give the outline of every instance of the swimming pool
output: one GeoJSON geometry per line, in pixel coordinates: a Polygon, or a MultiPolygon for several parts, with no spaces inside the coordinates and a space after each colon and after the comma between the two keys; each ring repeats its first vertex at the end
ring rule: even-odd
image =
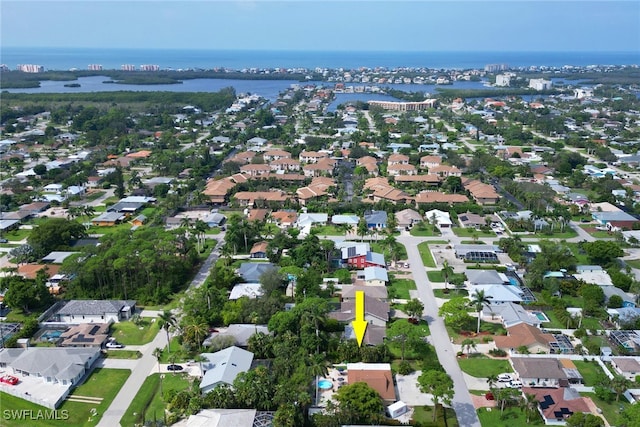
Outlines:
{"type": "Polygon", "coordinates": [[[62,335],[63,331],[59,330],[49,330],[51,331],[47,331],[41,335],[41,339],[45,340],[47,339],[54,338],[58,338],[62,335]]]}
{"type": "Polygon", "coordinates": [[[333,384],[332,381],[325,379],[323,379],[318,381],[318,386],[320,389],[327,390],[333,388],[333,384]]]}
{"type": "Polygon", "coordinates": [[[542,312],[539,312],[535,311],[537,312],[532,312],[540,321],[544,322],[548,322],[550,321],[548,317],[542,312]]]}
{"type": "Polygon", "coordinates": [[[513,277],[508,277],[509,281],[511,285],[518,286],[520,285],[517,279],[513,277]]]}

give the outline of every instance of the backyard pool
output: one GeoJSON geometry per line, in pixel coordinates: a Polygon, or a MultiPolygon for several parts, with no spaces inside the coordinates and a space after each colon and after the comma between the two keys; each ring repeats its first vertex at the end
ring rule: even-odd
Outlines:
{"type": "Polygon", "coordinates": [[[508,277],[510,284],[515,286],[519,286],[520,284],[516,278],[512,277],[508,277]]]}
{"type": "Polygon", "coordinates": [[[318,381],[318,386],[320,389],[327,390],[333,388],[333,384],[332,381],[325,379],[318,381]]]}
{"type": "Polygon", "coordinates": [[[542,312],[534,311],[536,312],[532,312],[538,319],[544,323],[544,322],[548,322],[550,321],[548,317],[542,312]]]}
{"type": "Polygon", "coordinates": [[[63,331],[59,330],[50,330],[43,333],[40,338],[43,341],[51,339],[56,339],[60,337],[62,335],[63,331]]]}

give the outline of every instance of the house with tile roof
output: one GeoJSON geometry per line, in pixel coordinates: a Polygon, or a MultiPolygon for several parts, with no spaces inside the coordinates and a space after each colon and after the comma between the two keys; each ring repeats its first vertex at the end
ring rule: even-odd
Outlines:
{"type": "Polygon", "coordinates": [[[414,165],[408,164],[395,164],[387,166],[387,172],[389,176],[412,175],[417,175],[417,170],[414,165]]]}
{"type": "Polygon", "coordinates": [[[419,212],[412,209],[405,209],[395,213],[397,223],[399,228],[410,228],[417,223],[421,222],[423,219],[419,212]]]}
{"type": "Polygon", "coordinates": [[[538,328],[525,323],[521,323],[507,328],[507,336],[496,336],[494,340],[497,348],[513,353],[522,346],[526,347],[531,354],[546,353],[551,353],[551,343],[556,341],[555,337],[551,334],[544,333],[538,328]]]}
{"type": "Polygon", "coordinates": [[[581,396],[579,392],[572,388],[545,388],[523,387],[522,392],[525,394],[530,394],[535,396],[538,403],[538,410],[544,420],[546,425],[564,425],[569,417],[575,413],[580,412],[601,417],[594,402],[589,398],[581,396]]]}
{"type": "Polygon", "coordinates": [[[509,360],[515,372],[516,372],[520,380],[525,386],[550,387],[570,387],[570,378],[574,379],[573,383],[581,383],[581,377],[575,378],[579,373],[572,372],[576,365],[570,364],[568,368],[564,366],[562,359],[547,357],[537,357],[513,356],[509,360]]]}
{"type": "Polygon", "coordinates": [[[248,176],[253,177],[259,177],[267,175],[271,172],[271,167],[266,164],[248,164],[240,167],[240,172],[248,176]]]}
{"type": "Polygon", "coordinates": [[[390,364],[386,363],[359,363],[347,363],[347,383],[350,385],[359,382],[363,382],[373,389],[376,390],[385,403],[391,403],[396,401],[396,393],[390,364]]]}
{"type": "Polygon", "coordinates": [[[434,203],[445,203],[451,205],[457,203],[465,203],[470,200],[464,195],[460,194],[447,194],[437,191],[422,191],[416,195],[415,198],[416,205],[434,203]]]}
{"type": "Polygon", "coordinates": [[[611,364],[614,369],[617,373],[625,378],[630,381],[636,381],[637,376],[640,376],[640,357],[611,357],[611,364]]]}
{"type": "Polygon", "coordinates": [[[433,155],[427,155],[420,158],[420,168],[423,169],[429,169],[434,168],[441,165],[442,163],[442,158],[441,156],[433,155]]]}

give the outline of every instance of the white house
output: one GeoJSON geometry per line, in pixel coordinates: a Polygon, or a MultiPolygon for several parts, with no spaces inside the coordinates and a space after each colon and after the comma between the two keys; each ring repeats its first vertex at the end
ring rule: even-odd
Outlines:
{"type": "Polygon", "coordinates": [[[71,324],[88,323],[104,323],[117,322],[129,319],[135,311],[136,300],[71,300],[68,301],[54,313],[51,319],[53,321],[71,324]]]}
{"type": "Polygon", "coordinates": [[[436,209],[429,211],[425,213],[425,219],[430,222],[432,222],[440,228],[450,228],[452,225],[452,221],[449,213],[436,209]]]}

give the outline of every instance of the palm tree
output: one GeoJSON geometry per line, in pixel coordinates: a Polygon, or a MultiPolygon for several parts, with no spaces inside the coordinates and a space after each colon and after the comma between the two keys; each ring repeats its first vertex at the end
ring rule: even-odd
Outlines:
{"type": "Polygon", "coordinates": [[[315,355],[309,355],[307,362],[307,367],[309,374],[313,376],[314,380],[315,392],[315,402],[316,406],[319,402],[318,401],[319,388],[318,385],[319,377],[326,377],[328,374],[328,369],[326,363],[326,358],[324,354],[317,354],[315,355]]]}
{"type": "Polygon", "coordinates": [[[165,330],[167,337],[167,350],[170,355],[170,344],[169,329],[175,327],[177,323],[177,318],[168,310],[163,311],[158,317],[159,326],[165,330]]]}
{"type": "Polygon", "coordinates": [[[532,394],[526,393],[520,402],[520,407],[522,411],[526,413],[526,420],[528,424],[531,419],[532,415],[536,413],[538,406],[538,401],[536,396],[532,394]]]}
{"type": "Polygon", "coordinates": [[[622,375],[615,375],[610,381],[610,386],[616,395],[616,402],[618,402],[621,395],[631,386],[631,382],[622,375]]]}
{"type": "Polygon", "coordinates": [[[320,336],[319,329],[321,325],[325,322],[326,318],[324,314],[321,311],[318,306],[314,306],[312,309],[305,311],[302,316],[301,320],[311,323],[314,325],[316,337],[316,355],[319,354],[320,336]]]}
{"type": "Polygon", "coordinates": [[[498,379],[497,375],[493,374],[490,374],[487,378],[487,382],[489,386],[490,389],[492,389],[498,380],[498,379]]]}
{"type": "Polygon", "coordinates": [[[484,306],[489,307],[491,300],[492,296],[486,296],[484,290],[476,290],[472,297],[472,298],[469,304],[471,306],[475,309],[478,315],[477,326],[477,333],[481,332],[480,331],[481,313],[484,306]]]}
{"type": "Polygon", "coordinates": [[[196,233],[198,248],[199,253],[203,248],[204,246],[205,233],[209,228],[209,226],[205,222],[200,219],[197,219],[193,227],[196,233]]]}
{"type": "Polygon", "coordinates": [[[163,352],[161,348],[157,347],[153,350],[152,356],[156,357],[158,364],[158,371],[160,374],[160,360],[163,352]]]}
{"type": "Polygon", "coordinates": [[[209,327],[205,322],[199,322],[195,321],[190,323],[184,328],[185,338],[189,341],[194,342],[199,350],[201,349],[203,339],[207,335],[209,327]]]}
{"type": "Polygon", "coordinates": [[[163,391],[163,375],[160,374],[160,360],[163,352],[161,348],[156,347],[153,351],[153,356],[156,357],[158,366],[158,370],[160,381],[160,396],[164,396],[163,391]]]}
{"type": "Polygon", "coordinates": [[[446,259],[443,263],[443,267],[441,270],[441,272],[445,281],[445,289],[448,290],[449,278],[453,275],[454,271],[452,265],[451,267],[446,259]]]}
{"type": "Polygon", "coordinates": [[[469,354],[471,349],[473,348],[474,349],[476,348],[476,344],[475,340],[468,338],[467,338],[463,340],[461,344],[462,349],[466,349],[467,354],[469,354]]]}

